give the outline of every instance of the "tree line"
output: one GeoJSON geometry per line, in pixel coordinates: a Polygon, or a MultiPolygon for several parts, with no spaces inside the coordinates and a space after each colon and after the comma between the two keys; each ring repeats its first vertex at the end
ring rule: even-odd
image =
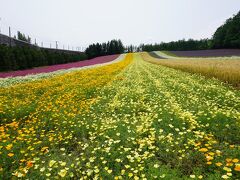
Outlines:
{"type": "Polygon", "coordinates": [[[89,46],[85,51],[85,52],[89,59],[94,58],[100,56],[108,55],[119,54],[124,53],[125,49],[121,40],[112,40],[105,43],[96,43],[89,45],[89,46]]]}
{"type": "Polygon", "coordinates": [[[178,51],[185,50],[202,50],[211,49],[232,48],[240,48],[240,10],[236,15],[231,18],[228,19],[223,25],[218,28],[211,39],[207,39],[195,40],[191,39],[187,40],[183,39],[183,40],[168,42],[170,43],[165,43],[163,42],[159,44],[144,44],[140,45],[140,49],[143,51],[149,51],[147,52],[153,51],[164,50],[169,51],[180,50],[178,51]]]}
{"type": "Polygon", "coordinates": [[[12,47],[4,45],[0,45],[0,71],[7,71],[18,70],[29,69],[35,67],[52,65],[56,64],[60,64],[79,61],[87,59],[87,56],[83,53],[71,53],[59,51],[55,51],[44,49],[33,47],[23,46],[25,47],[12,47]]]}
{"type": "Polygon", "coordinates": [[[219,27],[213,36],[212,43],[212,47],[215,48],[240,48],[240,12],[239,10],[238,14],[233,17],[228,19],[223,25],[219,27]]]}
{"type": "Polygon", "coordinates": [[[177,51],[186,50],[200,50],[209,49],[209,47],[211,44],[211,40],[207,39],[197,40],[190,39],[188,40],[184,40],[183,38],[183,40],[168,42],[170,43],[165,43],[163,42],[159,44],[149,44],[143,45],[145,44],[140,45],[140,49],[143,51],[147,51],[148,52],[161,50],[164,51],[170,51],[179,50],[177,51]]]}

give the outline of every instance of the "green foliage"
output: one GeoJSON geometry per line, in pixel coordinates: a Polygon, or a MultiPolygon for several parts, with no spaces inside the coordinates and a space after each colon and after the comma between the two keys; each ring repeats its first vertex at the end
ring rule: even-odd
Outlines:
{"type": "Polygon", "coordinates": [[[229,18],[225,23],[225,24],[218,28],[213,37],[212,47],[215,48],[240,48],[240,10],[237,15],[236,14],[233,18],[229,18]]]}
{"type": "Polygon", "coordinates": [[[140,45],[140,49],[142,49],[142,51],[148,51],[146,52],[155,51],[164,51],[181,50],[200,50],[209,49],[211,42],[212,41],[208,39],[196,40],[191,39],[187,40],[184,40],[183,38],[183,40],[168,42],[170,43],[165,43],[163,42],[159,44],[151,44],[143,45],[145,44],[140,45]]]}
{"type": "Polygon", "coordinates": [[[17,33],[17,39],[23,41],[30,43],[31,43],[31,39],[28,35],[28,37],[24,36],[26,35],[20,32],[19,30],[17,33]]]}
{"type": "Polygon", "coordinates": [[[50,50],[31,47],[11,47],[3,45],[0,45],[0,71],[4,71],[19,70],[27,69],[35,67],[66,63],[79,61],[87,59],[87,56],[83,53],[70,53],[58,51],[52,51],[50,50]]]}
{"type": "Polygon", "coordinates": [[[87,48],[85,52],[87,55],[89,59],[96,57],[101,56],[107,55],[120,54],[124,52],[124,47],[121,41],[122,40],[112,40],[108,42],[100,44],[101,43],[92,44],[87,48]]]}

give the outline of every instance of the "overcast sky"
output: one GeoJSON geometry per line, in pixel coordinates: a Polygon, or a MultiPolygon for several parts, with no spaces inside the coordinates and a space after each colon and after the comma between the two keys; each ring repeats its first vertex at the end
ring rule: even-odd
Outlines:
{"type": "Polygon", "coordinates": [[[81,46],[83,47],[94,42],[104,42],[115,38],[122,39],[124,44],[131,44],[138,45],[141,43],[153,43],[162,41],[166,42],[174,40],[193,38],[195,39],[206,38],[210,38],[218,26],[219,26],[228,18],[237,13],[240,9],[240,0],[0,0],[0,25],[2,32],[7,33],[7,26],[12,26],[13,33],[18,30],[37,38],[38,43],[43,41],[47,47],[49,43],[58,40],[61,45],[81,46]]]}

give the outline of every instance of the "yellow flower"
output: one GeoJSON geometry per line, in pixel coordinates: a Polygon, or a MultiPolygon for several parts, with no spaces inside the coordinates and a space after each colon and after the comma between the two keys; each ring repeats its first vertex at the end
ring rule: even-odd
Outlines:
{"type": "Polygon", "coordinates": [[[195,178],[197,176],[193,175],[190,175],[190,178],[195,178]]]}
{"type": "Polygon", "coordinates": [[[10,157],[14,156],[14,153],[8,153],[9,158],[10,157]]]}
{"type": "Polygon", "coordinates": [[[214,163],[218,166],[222,166],[222,163],[220,162],[214,163]]]}
{"type": "Polygon", "coordinates": [[[8,144],[6,147],[7,150],[11,150],[13,146],[13,144],[8,144]]]}
{"type": "Polygon", "coordinates": [[[154,164],[154,168],[159,168],[159,165],[158,164],[154,164]]]}
{"type": "Polygon", "coordinates": [[[237,163],[240,161],[236,158],[232,160],[232,162],[237,163]]]}
{"type": "Polygon", "coordinates": [[[66,169],[62,169],[58,174],[62,177],[65,177],[67,173],[67,170],[66,169]]]}
{"type": "Polygon", "coordinates": [[[201,152],[207,152],[209,150],[206,148],[202,148],[198,150],[201,152]]]}
{"type": "Polygon", "coordinates": [[[49,167],[51,167],[57,162],[54,160],[50,160],[49,165],[49,167]]]}
{"type": "Polygon", "coordinates": [[[61,162],[60,165],[62,166],[66,166],[66,162],[61,162]]]}
{"type": "Polygon", "coordinates": [[[116,159],[115,161],[117,162],[121,162],[121,159],[116,159]]]}
{"type": "Polygon", "coordinates": [[[213,156],[215,153],[211,152],[209,152],[209,155],[213,156]]]}
{"type": "Polygon", "coordinates": [[[40,169],[40,173],[41,172],[45,171],[45,167],[44,167],[40,169]]]}
{"type": "Polygon", "coordinates": [[[13,176],[20,177],[18,178],[25,176],[20,172],[16,172],[12,174],[15,175],[13,176]]]}
{"type": "Polygon", "coordinates": [[[95,173],[99,173],[99,169],[95,169],[94,171],[95,173]]]}
{"type": "Polygon", "coordinates": [[[134,180],[139,180],[139,177],[138,176],[134,176],[134,180]]]}
{"type": "Polygon", "coordinates": [[[231,172],[233,170],[229,169],[231,168],[225,167],[222,169],[228,172],[231,172]]]}
{"type": "Polygon", "coordinates": [[[230,178],[226,175],[222,175],[222,176],[223,179],[227,179],[230,178]]]}
{"type": "Polygon", "coordinates": [[[106,171],[110,174],[112,173],[112,170],[111,171],[110,169],[106,171]]]}
{"type": "Polygon", "coordinates": [[[125,169],[126,167],[127,169],[131,167],[129,165],[125,165],[125,169]]]}
{"type": "Polygon", "coordinates": [[[128,176],[131,177],[134,175],[131,173],[129,173],[128,176]]]}
{"type": "Polygon", "coordinates": [[[43,147],[41,150],[42,152],[47,153],[49,152],[49,147],[43,147]]]}

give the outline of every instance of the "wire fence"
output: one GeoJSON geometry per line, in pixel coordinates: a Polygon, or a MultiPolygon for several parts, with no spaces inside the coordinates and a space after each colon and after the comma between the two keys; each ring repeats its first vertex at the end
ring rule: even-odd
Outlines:
{"type": "Polygon", "coordinates": [[[82,52],[86,50],[86,47],[76,46],[72,46],[68,44],[63,43],[60,41],[54,40],[56,41],[50,40],[46,40],[46,38],[42,38],[36,35],[32,34],[31,35],[24,33],[24,31],[20,29],[10,25],[5,22],[4,22],[2,18],[0,18],[0,34],[2,34],[11,38],[17,39],[19,37],[17,35],[19,31],[27,37],[29,36],[31,39],[31,43],[30,41],[29,45],[37,46],[42,48],[46,48],[63,50],[67,51],[67,50],[71,51],[75,51],[82,52]]]}

